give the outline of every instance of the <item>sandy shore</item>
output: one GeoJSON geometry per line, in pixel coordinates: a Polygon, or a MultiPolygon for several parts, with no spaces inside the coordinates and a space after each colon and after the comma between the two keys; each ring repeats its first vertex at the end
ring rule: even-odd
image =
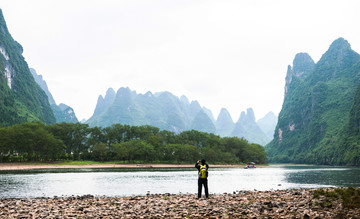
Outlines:
{"type": "Polygon", "coordinates": [[[343,208],[341,200],[337,199],[330,202],[326,202],[326,198],[321,196],[316,199],[313,196],[314,189],[301,189],[299,190],[257,191],[253,192],[247,191],[234,192],[233,194],[225,194],[219,195],[211,194],[208,199],[197,199],[195,194],[157,194],[144,196],[124,197],[95,197],[91,195],[81,196],[27,199],[29,198],[17,199],[0,199],[0,218],[360,218],[360,208],[351,209],[343,208]]]}
{"type": "MultiPolygon", "coordinates": [[[[194,165],[190,164],[95,164],[73,165],[65,165],[49,164],[45,164],[17,163],[0,163],[0,170],[19,170],[42,169],[55,169],[78,168],[173,168],[190,167],[194,167],[194,165]]],[[[211,167],[240,167],[240,165],[211,165],[211,167]]]]}

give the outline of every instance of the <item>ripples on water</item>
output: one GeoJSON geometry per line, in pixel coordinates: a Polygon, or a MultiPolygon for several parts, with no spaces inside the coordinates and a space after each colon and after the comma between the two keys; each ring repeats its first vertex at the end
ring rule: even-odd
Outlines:
{"type": "MultiPolygon", "coordinates": [[[[119,196],[142,195],[149,193],[197,193],[197,170],[194,168],[153,168],[151,169],[58,169],[15,171],[0,171],[0,197],[43,197],[64,196],[92,194],[98,196],[119,196]]],[[[360,168],[330,167],[308,166],[273,166],[253,169],[233,168],[209,168],[209,187],[210,193],[231,193],[238,190],[269,190],[299,188],[312,188],[342,186],[349,186],[360,187],[360,168]]]]}

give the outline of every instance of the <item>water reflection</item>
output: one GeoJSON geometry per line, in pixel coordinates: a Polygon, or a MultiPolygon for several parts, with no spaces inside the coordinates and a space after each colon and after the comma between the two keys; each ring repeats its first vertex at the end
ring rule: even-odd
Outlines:
{"type": "Polygon", "coordinates": [[[319,168],[315,167],[305,167],[289,166],[285,168],[290,171],[285,174],[287,182],[297,183],[302,182],[300,183],[313,184],[322,184],[330,186],[336,186],[343,187],[347,186],[360,187],[360,168],[346,167],[323,167],[319,168]]]}
{"type": "MultiPolygon", "coordinates": [[[[195,168],[152,168],[150,169],[62,169],[7,171],[0,171],[0,197],[42,197],[79,195],[92,194],[98,196],[117,196],[144,195],[149,191],[152,193],[197,193],[197,172],[195,168]]],[[[332,186],[360,186],[360,168],[354,168],[307,166],[271,166],[271,167],[251,169],[235,168],[211,168],[209,175],[209,189],[211,193],[229,193],[239,190],[270,190],[296,188],[314,188],[332,186]]]]}

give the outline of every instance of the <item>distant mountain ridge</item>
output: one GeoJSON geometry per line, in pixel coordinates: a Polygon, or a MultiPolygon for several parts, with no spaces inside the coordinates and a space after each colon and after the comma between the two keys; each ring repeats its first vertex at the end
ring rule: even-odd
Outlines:
{"type": "Polygon", "coordinates": [[[48,97],[49,102],[57,123],[66,122],[76,123],[79,121],[78,120],[73,109],[70,107],[62,103],[58,105],[56,105],[56,103],[52,95],[49,90],[46,82],[43,78],[42,75],[38,75],[35,69],[31,68],[30,67],[30,72],[31,72],[34,78],[36,83],[41,87],[48,97]]]}
{"type": "Polygon", "coordinates": [[[223,137],[226,136],[231,136],[232,133],[235,125],[233,121],[229,112],[224,108],[222,108],[217,118],[216,125],[217,134],[218,134],[223,137]]]}
{"type": "Polygon", "coordinates": [[[345,165],[360,165],[360,142],[358,141],[360,133],[357,131],[360,124],[353,121],[358,121],[359,115],[359,100],[360,72],[360,55],[351,49],[350,45],[344,38],[339,38],[333,42],[317,63],[314,63],[309,55],[304,53],[296,55],[293,63],[293,67],[289,66],[286,76],[285,94],[283,105],[275,132],[274,138],[266,147],[271,162],[311,163],[316,164],[345,165]]]}
{"type": "Polygon", "coordinates": [[[271,139],[272,138],[268,138],[258,125],[255,120],[255,116],[253,110],[249,108],[246,113],[242,112],[239,118],[239,119],[235,125],[231,135],[232,136],[242,137],[247,139],[248,141],[252,142],[256,142],[259,144],[264,145],[268,143],[271,139]]]}
{"type": "Polygon", "coordinates": [[[277,117],[273,112],[269,112],[262,118],[257,121],[258,126],[259,126],[267,137],[269,140],[273,139],[274,134],[276,125],[277,125],[278,118],[277,117]]]}
{"type": "Polygon", "coordinates": [[[226,109],[222,109],[216,121],[210,109],[201,106],[198,101],[189,101],[187,97],[183,96],[179,98],[169,92],[159,92],[154,94],[149,91],[144,94],[139,94],[135,91],[130,90],[128,87],[120,87],[116,93],[112,88],[108,89],[105,96],[99,95],[97,104],[95,108],[93,116],[86,121],[90,126],[97,126],[106,127],[116,123],[131,125],[149,125],[157,127],[177,133],[192,129],[204,132],[213,133],[225,137],[235,136],[246,139],[252,142],[264,145],[269,142],[272,138],[265,134],[262,128],[269,133],[272,125],[273,134],[276,122],[265,120],[260,127],[256,122],[254,113],[252,109],[248,109],[248,115],[242,115],[235,126],[230,115],[226,109]],[[234,131],[235,128],[241,126],[242,131],[234,131]]]}

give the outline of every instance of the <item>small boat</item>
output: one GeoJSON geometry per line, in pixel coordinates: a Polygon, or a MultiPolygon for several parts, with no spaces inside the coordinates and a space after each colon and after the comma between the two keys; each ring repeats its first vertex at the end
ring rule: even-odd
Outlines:
{"type": "Polygon", "coordinates": [[[254,162],[251,162],[247,163],[247,164],[244,168],[244,169],[255,168],[256,168],[255,163],[254,162]]]}

